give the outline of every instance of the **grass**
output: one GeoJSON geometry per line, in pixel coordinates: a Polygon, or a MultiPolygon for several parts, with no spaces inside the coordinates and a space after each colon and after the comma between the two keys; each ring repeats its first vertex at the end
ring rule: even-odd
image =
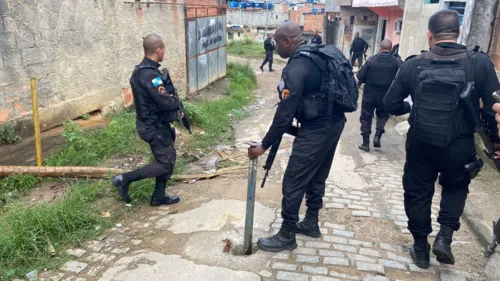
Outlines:
{"type": "MultiPolygon", "coordinates": [[[[120,216],[119,211],[114,211],[112,219],[101,218],[97,199],[111,196],[118,198],[117,194],[108,181],[77,180],[68,185],[68,192],[64,197],[52,204],[38,204],[28,209],[19,203],[14,203],[11,199],[21,195],[32,187],[41,182],[41,178],[25,175],[15,175],[0,180],[0,203],[3,195],[10,198],[5,200],[8,204],[4,206],[0,226],[0,280],[9,280],[23,276],[34,269],[49,268],[56,268],[66,261],[66,257],[60,252],[70,245],[78,245],[99,235],[120,216]],[[49,238],[57,253],[57,257],[50,257],[47,238],[49,238]]],[[[125,152],[133,154],[150,153],[148,146],[139,139],[135,130],[135,113],[123,112],[117,115],[111,116],[112,120],[107,128],[85,131],[77,124],[70,121],[65,124],[63,135],[67,141],[60,150],[47,159],[44,164],[54,166],[79,166],[96,165],[116,154],[125,152]]],[[[215,144],[226,143],[233,138],[232,119],[242,117],[242,108],[252,100],[251,90],[255,88],[256,77],[253,71],[248,65],[228,64],[229,91],[222,99],[205,101],[197,103],[186,101],[185,106],[194,126],[202,129],[206,134],[195,133],[188,141],[188,149],[208,152],[215,144]]],[[[141,186],[132,196],[135,201],[148,202],[154,187],[154,179],[149,179],[131,187],[131,191],[141,186]]],[[[174,173],[182,173],[192,159],[178,158],[174,173]]]]}
{"type": "Polygon", "coordinates": [[[264,58],[265,54],[265,49],[264,51],[263,43],[259,43],[247,38],[243,40],[231,41],[228,45],[228,53],[236,56],[250,58],[264,58]]]}
{"type": "Polygon", "coordinates": [[[32,270],[46,267],[50,268],[56,266],[65,261],[64,256],[59,253],[69,244],[77,245],[90,238],[96,237],[107,227],[112,223],[113,219],[107,219],[101,218],[93,203],[97,198],[108,195],[111,190],[108,183],[103,181],[82,180],[72,186],[65,197],[53,204],[40,204],[28,209],[19,204],[11,205],[8,212],[0,222],[2,230],[0,234],[0,280],[10,280],[15,277],[21,276],[32,270]],[[47,239],[49,239],[58,254],[59,258],[50,258],[47,239]]]}
{"type": "Polygon", "coordinates": [[[13,144],[21,140],[21,136],[17,135],[12,124],[10,123],[5,123],[4,125],[0,125],[0,144],[4,143],[5,144],[13,144]]]}

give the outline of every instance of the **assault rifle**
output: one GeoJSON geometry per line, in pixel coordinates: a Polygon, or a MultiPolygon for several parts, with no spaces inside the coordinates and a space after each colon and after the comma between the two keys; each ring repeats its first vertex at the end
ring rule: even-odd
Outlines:
{"type": "MultiPolygon", "coordinates": [[[[281,136],[271,147],[269,154],[264,166],[263,167],[265,171],[265,174],[260,188],[264,188],[268,175],[269,177],[269,172],[272,167],[274,161],[276,157],[280,144],[282,140],[281,136]]],[[[298,127],[291,125],[289,129],[288,129],[286,133],[293,136],[297,136],[298,131],[298,127]]]]}
{"type": "MultiPolygon", "coordinates": [[[[168,71],[165,67],[162,71],[162,80],[166,82],[165,87],[168,92],[173,94],[178,95],[177,90],[174,86],[170,76],[169,75],[168,71]]],[[[184,106],[182,102],[180,102],[180,110],[183,114],[182,118],[181,119],[179,114],[178,117],[179,121],[183,123],[184,127],[188,130],[190,134],[192,134],[191,127],[189,119],[186,114],[184,106]]]]}
{"type": "Polygon", "coordinates": [[[466,90],[460,95],[460,99],[462,99],[466,105],[472,116],[474,121],[475,127],[475,132],[479,135],[483,142],[485,147],[484,153],[494,162],[496,168],[500,173],[500,159],[494,159],[495,153],[495,146],[490,140],[486,133],[481,121],[480,116],[471,100],[471,94],[474,89],[474,82],[468,82],[467,85],[466,90]]]}
{"type": "Polygon", "coordinates": [[[499,219],[495,222],[494,220],[493,223],[493,239],[492,243],[488,246],[487,252],[487,256],[490,256],[494,253],[497,246],[500,245],[500,219],[499,219]]]}

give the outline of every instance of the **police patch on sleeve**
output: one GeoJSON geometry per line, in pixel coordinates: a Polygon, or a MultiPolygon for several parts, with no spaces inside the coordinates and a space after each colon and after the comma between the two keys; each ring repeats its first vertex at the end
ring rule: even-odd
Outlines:
{"type": "Polygon", "coordinates": [[[162,85],[163,85],[163,81],[162,81],[161,77],[156,77],[156,78],[152,80],[153,85],[156,87],[162,85]]]}
{"type": "Polygon", "coordinates": [[[288,89],[283,89],[281,92],[281,98],[282,100],[286,100],[290,97],[290,93],[288,89]]]}
{"type": "Polygon", "coordinates": [[[160,86],[159,88],[158,86],[158,93],[161,95],[167,95],[167,92],[164,86],[160,86]]]}

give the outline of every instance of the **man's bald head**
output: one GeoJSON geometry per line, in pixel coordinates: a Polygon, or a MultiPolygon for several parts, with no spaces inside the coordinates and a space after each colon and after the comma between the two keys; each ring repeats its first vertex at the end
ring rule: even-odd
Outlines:
{"type": "Polygon", "coordinates": [[[161,49],[165,47],[163,40],[161,37],[155,34],[150,34],[145,37],[143,43],[144,52],[147,57],[155,55],[159,48],[160,49],[161,49]]]}
{"type": "Polygon", "coordinates": [[[391,52],[392,50],[392,41],[387,39],[383,40],[380,44],[380,50],[386,52],[391,52]]]}
{"type": "Polygon", "coordinates": [[[275,40],[277,44],[277,50],[279,55],[283,58],[287,58],[291,56],[295,50],[299,45],[304,43],[304,40],[301,28],[296,22],[289,21],[279,26],[275,33],[275,40]]]}

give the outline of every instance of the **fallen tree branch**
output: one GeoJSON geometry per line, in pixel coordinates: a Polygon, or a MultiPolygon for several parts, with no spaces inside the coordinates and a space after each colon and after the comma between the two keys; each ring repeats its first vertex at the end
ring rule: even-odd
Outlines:
{"type": "Polygon", "coordinates": [[[208,174],[188,175],[173,175],[172,180],[176,181],[180,181],[199,180],[210,179],[226,174],[230,174],[236,172],[242,171],[248,169],[248,166],[234,166],[236,167],[232,167],[221,169],[213,173],[208,174]]]}

